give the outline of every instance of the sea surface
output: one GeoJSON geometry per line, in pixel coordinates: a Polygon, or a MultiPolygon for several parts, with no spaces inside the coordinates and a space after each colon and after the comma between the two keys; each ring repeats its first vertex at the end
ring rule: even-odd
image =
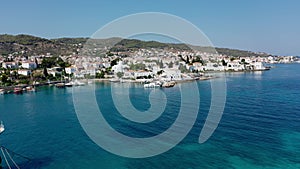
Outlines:
{"type": "MultiPolygon", "coordinates": [[[[186,137],[176,146],[163,154],[146,158],[126,158],[108,152],[93,142],[83,130],[77,118],[73,102],[72,88],[60,89],[53,87],[41,87],[34,93],[0,95],[0,119],[4,123],[6,130],[0,136],[0,144],[12,151],[30,158],[30,160],[25,159],[11,152],[12,157],[21,168],[70,169],[141,169],[168,169],[172,168],[185,169],[285,169],[300,169],[300,64],[279,64],[269,71],[254,72],[226,73],[227,92],[225,109],[218,127],[209,140],[202,144],[198,144],[198,138],[208,113],[211,101],[211,81],[197,81],[200,97],[200,107],[196,121],[193,127],[186,137]]],[[[132,137],[151,137],[163,132],[173,124],[178,114],[180,104],[179,85],[190,85],[188,84],[180,84],[168,89],[144,89],[142,85],[130,85],[130,100],[136,109],[142,112],[150,108],[149,97],[151,90],[162,90],[165,94],[168,101],[164,112],[158,119],[151,123],[135,123],[119,115],[112,99],[110,83],[99,83],[95,85],[96,98],[104,116],[113,128],[119,132],[132,137]]],[[[3,159],[3,166],[7,168],[3,159]]]]}

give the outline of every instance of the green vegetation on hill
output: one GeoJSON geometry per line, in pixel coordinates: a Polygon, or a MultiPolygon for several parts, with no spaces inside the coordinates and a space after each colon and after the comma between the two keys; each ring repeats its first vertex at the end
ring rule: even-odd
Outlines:
{"type": "MultiPolygon", "coordinates": [[[[64,55],[70,55],[77,52],[77,48],[83,47],[78,44],[84,45],[88,41],[90,45],[96,44],[100,44],[106,46],[105,44],[112,44],[112,42],[118,42],[115,46],[109,50],[112,52],[127,51],[131,51],[143,48],[174,49],[184,51],[191,50],[189,45],[183,44],[179,44],[165,43],[154,41],[144,41],[133,39],[127,39],[113,38],[102,40],[97,40],[85,38],[69,38],[47,39],[33,36],[29,35],[9,35],[5,34],[0,36],[0,56],[6,56],[13,53],[21,54],[25,56],[38,55],[44,55],[50,53],[55,56],[64,55]]],[[[235,57],[240,56],[269,56],[269,54],[263,53],[258,53],[247,51],[233,49],[223,48],[215,48],[219,54],[222,54],[235,57]]],[[[194,47],[204,52],[213,52],[214,49],[210,47],[194,47]]]]}
{"type": "Polygon", "coordinates": [[[235,49],[221,48],[216,48],[217,52],[220,54],[236,57],[241,56],[246,57],[250,56],[248,57],[253,56],[260,56],[265,57],[270,56],[270,54],[264,53],[257,53],[249,51],[239,50],[235,49]]]}
{"type": "Polygon", "coordinates": [[[42,38],[29,35],[8,35],[4,34],[6,35],[0,35],[0,55],[6,56],[10,54],[16,53],[20,54],[21,52],[23,56],[40,55],[46,55],[47,53],[51,53],[51,54],[56,56],[63,55],[69,55],[75,52],[76,52],[77,48],[74,44],[83,43],[88,39],[84,38],[66,38],[56,39],[50,40],[42,38]]]}
{"type": "Polygon", "coordinates": [[[143,41],[135,39],[123,39],[115,45],[116,46],[111,49],[112,52],[119,51],[126,51],[138,49],[145,48],[145,49],[150,48],[167,49],[171,49],[171,48],[179,50],[192,50],[185,44],[177,44],[165,43],[154,41],[143,41]]]}

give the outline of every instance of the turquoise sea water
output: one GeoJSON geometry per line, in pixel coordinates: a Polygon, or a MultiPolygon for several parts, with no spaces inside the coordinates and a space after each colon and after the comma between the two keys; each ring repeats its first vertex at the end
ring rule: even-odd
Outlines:
{"type": "MultiPolygon", "coordinates": [[[[247,169],[268,168],[288,168],[295,169],[300,168],[300,64],[282,64],[269,71],[262,72],[230,73],[226,74],[227,80],[227,100],[225,110],[220,124],[210,139],[202,144],[198,144],[198,137],[209,109],[210,103],[211,90],[209,81],[198,81],[201,96],[200,109],[196,123],[190,132],[181,143],[167,152],[157,156],[141,159],[124,158],[110,153],[97,146],[85,133],[79,123],[74,108],[71,88],[61,89],[50,87],[42,87],[35,93],[25,93],[21,95],[0,95],[0,119],[4,122],[6,130],[0,137],[0,144],[20,154],[30,157],[32,161],[28,163],[23,159],[16,156],[14,157],[19,165],[24,168],[44,168],[48,169],[71,168],[136,169],[140,168],[149,169],[161,169],[178,168],[182,169],[233,168],[247,169]]],[[[109,83],[101,83],[96,85],[96,96],[105,117],[112,127],[124,134],[135,137],[148,137],[158,134],[171,126],[178,114],[179,104],[178,87],[163,89],[168,99],[167,107],[161,118],[150,124],[139,124],[128,121],[118,114],[112,103],[109,83]]],[[[140,85],[134,85],[130,90],[130,98],[133,105],[138,109],[142,111],[150,107],[148,97],[150,90],[146,90],[140,85]]]]}

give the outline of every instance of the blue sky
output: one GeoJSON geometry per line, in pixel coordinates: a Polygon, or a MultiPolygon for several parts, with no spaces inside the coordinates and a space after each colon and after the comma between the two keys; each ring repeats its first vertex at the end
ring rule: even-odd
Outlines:
{"type": "Polygon", "coordinates": [[[29,34],[47,38],[70,37],[89,37],[96,31],[103,26],[113,20],[123,16],[140,12],[161,12],[173,14],[188,20],[194,24],[205,33],[215,46],[266,52],[281,55],[300,55],[300,1],[296,0],[218,0],[192,0],[188,1],[160,0],[143,1],[139,0],[111,0],[103,2],[99,0],[84,1],[68,0],[25,0],[7,0],[1,2],[0,9],[0,34],[29,34]]]}

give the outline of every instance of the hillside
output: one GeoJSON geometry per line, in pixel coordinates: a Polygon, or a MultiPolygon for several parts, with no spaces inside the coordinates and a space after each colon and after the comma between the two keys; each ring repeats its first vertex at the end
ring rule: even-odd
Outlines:
{"type": "Polygon", "coordinates": [[[32,36],[30,35],[0,35],[0,55],[7,56],[5,55],[11,54],[17,52],[27,56],[34,55],[40,55],[50,53],[54,55],[67,55],[71,54],[76,51],[77,47],[73,45],[79,43],[84,43],[88,39],[84,38],[72,38],[50,39],[52,40],[32,36]]]}
{"type": "MultiPolygon", "coordinates": [[[[26,56],[35,55],[44,55],[50,53],[53,55],[69,55],[77,52],[78,47],[80,48],[79,44],[84,45],[88,38],[70,38],[48,39],[42,38],[29,35],[0,35],[0,56],[6,56],[9,54],[16,53],[21,54],[26,56]]],[[[110,49],[112,51],[127,51],[134,50],[142,48],[155,48],[166,49],[187,50],[191,50],[188,46],[184,44],[163,43],[155,41],[144,41],[133,39],[123,39],[110,49]]],[[[219,54],[223,54],[231,56],[269,56],[269,54],[263,53],[258,53],[247,51],[233,49],[223,48],[215,48],[219,54]]],[[[197,47],[197,48],[207,52],[211,51],[211,48],[205,47],[197,47]]],[[[110,38],[112,39],[116,40],[116,38],[110,38]]],[[[106,40],[100,40],[103,41],[108,41],[106,40]]],[[[92,43],[97,41],[97,40],[92,43]]]]}

